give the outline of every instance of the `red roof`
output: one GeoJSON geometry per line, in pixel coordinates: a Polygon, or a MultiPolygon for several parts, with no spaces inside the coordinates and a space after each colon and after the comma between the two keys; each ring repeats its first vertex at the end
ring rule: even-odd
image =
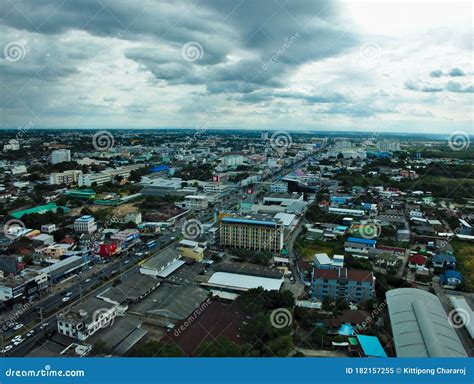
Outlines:
{"type": "Polygon", "coordinates": [[[74,239],[72,239],[72,238],[68,236],[66,237],[60,241],[60,243],[65,244],[69,244],[71,245],[75,243],[74,239]]]}
{"type": "Polygon", "coordinates": [[[373,275],[371,271],[353,269],[341,268],[339,269],[314,269],[313,273],[315,279],[340,280],[348,280],[362,282],[373,282],[373,275]]]}
{"type": "Polygon", "coordinates": [[[416,254],[411,256],[410,256],[408,260],[410,264],[413,264],[422,265],[426,264],[427,259],[428,258],[420,254],[416,254]]]}

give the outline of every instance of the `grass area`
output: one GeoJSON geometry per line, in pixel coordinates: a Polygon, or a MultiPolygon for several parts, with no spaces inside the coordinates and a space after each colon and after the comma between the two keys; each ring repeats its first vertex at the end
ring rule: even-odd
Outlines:
{"type": "Polygon", "coordinates": [[[335,254],[344,254],[343,242],[339,241],[308,240],[301,238],[296,240],[294,244],[294,248],[298,253],[301,258],[308,261],[312,261],[315,253],[326,253],[330,256],[333,256],[335,254]]]}
{"type": "Polygon", "coordinates": [[[457,268],[462,274],[464,278],[466,290],[471,292],[474,291],[474,243],[463,242],[456,240],[454,240],[450,243],[453,248],[454,254],[456,258],[458,264],[457,268]]]}

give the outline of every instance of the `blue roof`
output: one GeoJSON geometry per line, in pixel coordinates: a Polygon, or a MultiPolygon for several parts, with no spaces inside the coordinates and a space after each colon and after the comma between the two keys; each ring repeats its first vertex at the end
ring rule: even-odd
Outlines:
{"type": "Polygon", "coordinates": [[[372,239],[367,239],[354,237],[350,237],[346,240],[349,242],[358,243],[360,244],[375,245],[377,241],[372,239]]]}
{"type": "Polygon", "coordinates": [[[153,172],[160,172],[165,170],[169,170],[169,166],[165,165],[156,165],[158,166],[154,166],[151,170],[153,172]]]}
{"type": "Polygon", "coordinates": [[[438,253],[433,256],[433,262],[439,263],[440,262],[445,262],[454,263],[456,262],[456,258],[451,254],[447,253],[438,253]]]}
{"type": "Polygon", "coordinates": [[[354,327],[348,324],[342,324],[338,332],[339,335],[345,336],[349,336],[354,335],[354,327]]]}
{"type": "Polygon", "coordinates": [[[262,225],[269,225],[274,226],[278,224],[277,222],[272,221],[268,221],[249,219],[243,219],[228,217],[224,217],[221,221],[225,222],[229,222],[245,224],[262,225]]]}
{"type": "Polygon", "coordinates": [[[356,335],[359,343],[365,355],[369,357],[387,357],[386,353],[377,337],[373,336],[361,335],[356,335]]]}
{"type": "Polygon", "coordinates": [[[461,272],[453,270],[447,270],[447,271],[443,273],[441,277],[442,279],[442,281],[446,281],[450,278],[459,279],[457,280],[462,280],[462,276],[461,272]]]}

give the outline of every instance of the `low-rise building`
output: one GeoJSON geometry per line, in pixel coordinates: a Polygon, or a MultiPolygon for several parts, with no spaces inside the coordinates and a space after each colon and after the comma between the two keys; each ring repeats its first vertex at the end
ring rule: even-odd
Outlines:
{"type": "Polygon", "coordinates": [[[195,260],[201,262],[204,258],[204,254],[205,248],[201,246],[198,242],[186,239],[184,239],[179,242],[179,250],[181,253],[183,257],[187,257],[195,260]]]}
{"type": "Polygon", "coordinates": [[[203,195],[188,195],[186,196],[185,197],[185,208],[191,210],[204,210],[208,208],[208,200],[207,196],[203,195]]]}
{"type": "Polygon", "coordinates": [[[57,328],[59,333],[81,341],[85,340],[101,329],[106,327],[112,323],[119,312],[119,306],[93,297],[83,301],[65,312],[59,314],[57,318],[57,328]]]}

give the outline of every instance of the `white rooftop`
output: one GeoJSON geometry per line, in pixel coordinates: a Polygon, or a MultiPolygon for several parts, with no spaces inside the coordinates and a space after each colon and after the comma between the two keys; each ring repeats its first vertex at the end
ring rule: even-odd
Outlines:
{"type": "Polygon", "coordinates": [[[317,253],[319,254],[315,254],[315,258],[320,265],[330,265],[332,262],[328,255],[325,253],[317,253]]]}
{"type": "Polygon", "coordinates": [[[255,288],[261,287],[266,290],[280,290],[281,286],[283,283],[283,278],[275,279],[277,278],[271,278],[238,274],[231,273],[225,272],[215,272],[208,281],[208,285],[215,286],[233,288],[237,290],[245,291],[250,289],[255,288]]]}

